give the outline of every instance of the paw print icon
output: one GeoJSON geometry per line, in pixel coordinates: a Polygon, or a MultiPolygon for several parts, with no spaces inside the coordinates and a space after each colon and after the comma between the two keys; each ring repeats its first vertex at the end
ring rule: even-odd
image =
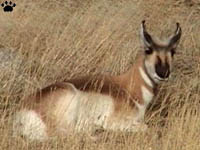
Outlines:
{"type": "Polygon", "coordinates": [[[13,11],[13,7],[17,6],[16,5],[16,4],[11,2],[10,0],[10,2],[6,1],[0,5],[3,7],[4,12],[12,12],[13,11]]]}

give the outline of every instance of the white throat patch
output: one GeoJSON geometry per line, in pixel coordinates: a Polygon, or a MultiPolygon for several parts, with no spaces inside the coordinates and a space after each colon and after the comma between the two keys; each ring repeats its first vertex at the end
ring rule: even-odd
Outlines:
{"type": "Polygon", "coordinates": [[[153,83],[152,82],[144,71],[140,66],[139,69],[139,70],[142,77],[145,82],[148,86],[153,87],[153,83]]]}
{"type": "Polygon", "coordinates": [[[148,105],[151,101],[154,95],[152,95],[154,94],[150,92],[146,87],[142,86],[141,85],[142,95],[144,102],[145,105],[148,105]]]}

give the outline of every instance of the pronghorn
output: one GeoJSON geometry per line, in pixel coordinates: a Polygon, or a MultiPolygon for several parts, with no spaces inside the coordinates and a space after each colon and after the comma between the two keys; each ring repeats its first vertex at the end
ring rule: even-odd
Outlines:
{"type": "Polygon", "coordinates": [[[96,126],[100,127],[106,130],[123,131],[133,132],[146,130],[147,126],[144,122],[144,117],[147,106],[152,100],[156,93],[155,93],[157,86],[161,81],[165,81],[169,78],[172,67],[173,56],[175,52],[181,36],[181,28],[178,23],[174,34],[164,41],[155,40],[146,30],[145,21],[142,21],[141,26],[141,31],[140,33],[144,51],[130,70],[118,76],[106,75],[89,76],[77,79],[68,80],[51,85],[26,98],[22,107],[16,114],[14,118],[14,132],[32,140],[44,140],[53,135],[67,134],[71,131],[69,130],[86,132],[96,126]]]}

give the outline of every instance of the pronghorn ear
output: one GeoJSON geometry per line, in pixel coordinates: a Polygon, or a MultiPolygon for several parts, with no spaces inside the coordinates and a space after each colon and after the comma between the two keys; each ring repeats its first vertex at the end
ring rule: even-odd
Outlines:
{"type": "Polygon", "coordinates": [[[144,45],[145,50],[148,49],[153,49],[151,48],[155,45],[154,44],[153,40],[150,34],[146,31],[145,20],[143,20],[141,26],[140,37],[141,35],[141,40],[144,45]]]}
{"type": "Polygon", "coordinates": [[[169,47],[175,49],[177,46],[180,40],[182,32],[181,28],[179,23],[176,23],[177,27],[175,32],[174,35],[172,35],[169,39],[169,47]]]}

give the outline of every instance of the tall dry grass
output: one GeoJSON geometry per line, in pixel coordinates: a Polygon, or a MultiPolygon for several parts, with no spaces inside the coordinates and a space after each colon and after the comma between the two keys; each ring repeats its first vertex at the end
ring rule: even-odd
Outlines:
{"type": "Polygon", "coordinates": [[[200,41],[200,7],[198,1],[174,0],[165,1],[157,0],[146,1],[144,0],[128,0],[124,1],[104,0],[83,0],[73,0],[65,1],[45,0],[41,1],[37,0],[15,0],[17,5],[12,13],[0,13],[0,44],[6,47],[0,49],[1,68],[0,77],[0,145],[1,149],[66,149],[97,149],[102,150],[106,149],[163,150],[196,150],[200,149],[200,109],[200,41]],[[64,138],[56,137],[45,143],[31,143],[18,137],[13,137],[11,132],[12,128],[11,123],[13,114],[23,98],[33,92],[56,81],[60,81],[88,74],[97,74],[102,73],[119,74],[127,70],[134,62],[137,55],[141,50],[139,35],[140,23],[142,19],[146,19],[149,32],[160,37],[164,37],[170,35],[175,29],[175,22],[180,22],[183,32],[182,38],[175,57],[174,64],[174,70],[170,81],[162,84],[158,95],[150,106],[145,119],[149,126],[149,130],[144,133],[137,133],[133,134],[106,132],[99,133],[101,138],[97,143],[93,141],[85,135],[71,135],[64,138]]]}

